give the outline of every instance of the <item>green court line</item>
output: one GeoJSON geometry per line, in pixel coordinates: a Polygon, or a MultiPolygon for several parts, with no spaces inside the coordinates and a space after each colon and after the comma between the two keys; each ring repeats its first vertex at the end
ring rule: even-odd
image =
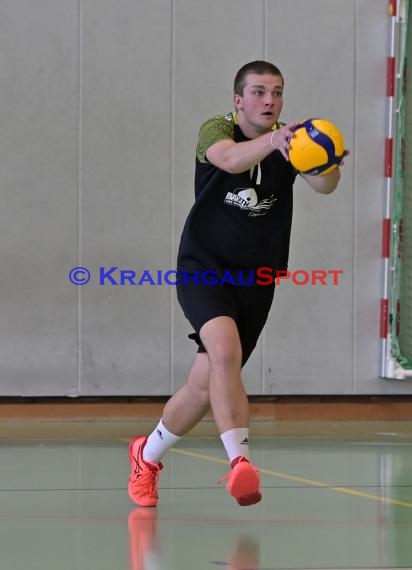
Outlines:
{"type": "MultiPolygon", "coordinates": [[[[296,482],[310,486],[329,489],[338,493],[344,494],[367,499],[382,503],[394,505],[412,509],[412,502],[398,500],[351,489],[345,487],[335,486],[316,480],[309,479],[263,468],[259,468],[259,472],[275,477],[296,482]]],[[[190,457],[228,465],[228,461],[220,458],[184,450],[171,448],[172,452],[190,457]]]]}

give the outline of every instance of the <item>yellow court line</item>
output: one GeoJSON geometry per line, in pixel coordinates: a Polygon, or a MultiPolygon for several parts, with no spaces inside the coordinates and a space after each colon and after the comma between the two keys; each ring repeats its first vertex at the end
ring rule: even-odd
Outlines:
{"type": "MultiPolygon", "coordinates": [[[[286,480],[293,481],[310,486],[326,488],[339,493],[367,499],[379,502],[408,508],[412,508],[412,502],[397,500],[347,488],[346,487],[334,486],[320,481],[308,479],[302,477],[291,475],[281,472],[260,468],[259,469],[260,472],[268,475],[286,480]]],[[[223,459],[211,456],[179,449],[173,449],[169,449],[174,453],[227,465],[228,461],[223,459]]]]}

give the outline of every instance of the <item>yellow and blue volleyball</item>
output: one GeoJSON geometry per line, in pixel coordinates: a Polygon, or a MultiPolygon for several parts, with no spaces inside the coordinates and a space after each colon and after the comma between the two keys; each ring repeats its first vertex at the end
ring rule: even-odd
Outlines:
{"type": "Polygon", "coordinates": [[[313,118],[305,121],[297,127],[290,141],[289,155],[289,159],[293,167],[300,172],[311,175],[326,175],[338,166],[343,157],[345,146],[344,139],[342,134],[335,124],[325,119],[319,118],[313,118]]]}

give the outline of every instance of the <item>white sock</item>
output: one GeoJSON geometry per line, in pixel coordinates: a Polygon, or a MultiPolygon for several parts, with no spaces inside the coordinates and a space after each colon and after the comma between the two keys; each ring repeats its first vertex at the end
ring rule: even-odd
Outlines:
{"type": "Polygon", "coordinates": [[[222,441],[228,455],[230,462],[231,462],[238,457],[242,456],[248,459],[249,457],[249,428],[236,428],[229,430],[220,435],[222,441]]]}
{"type": "Polygon", "coordinates": [[[155,463],[159,463],[164,454],[182,438],[173,434],[166,428],[161,419],[156,428],[149,436],[145,446],[143,449],[143,460],[155,463]]]}

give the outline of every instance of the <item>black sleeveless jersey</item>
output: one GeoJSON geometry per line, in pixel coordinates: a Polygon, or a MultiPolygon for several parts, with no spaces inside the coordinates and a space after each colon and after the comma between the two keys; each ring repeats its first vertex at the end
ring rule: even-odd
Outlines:
{"type": "MultiPolygon", "coordinates": [[[[226,272],[251,272],[263,266],[278,270],[286,269],[288,261],[293,202],[293,185],[297,172],[279,151],[272,152],[252,169],[236,174],[229,174],[208,162],[205,151],[218,140],[229,139],[239,142],[247,141],[236,121],[236,115],[230,112],[228,115],[215,117],[202,125],[197,146],[195,177],[195,202],[187,218],[183,231],[178,254],[177,269],[188,273],[208,271],[213,271],[220,277],[226,272]]],[[[280,128],[279,124],[273,128],[280,128]]]]}

